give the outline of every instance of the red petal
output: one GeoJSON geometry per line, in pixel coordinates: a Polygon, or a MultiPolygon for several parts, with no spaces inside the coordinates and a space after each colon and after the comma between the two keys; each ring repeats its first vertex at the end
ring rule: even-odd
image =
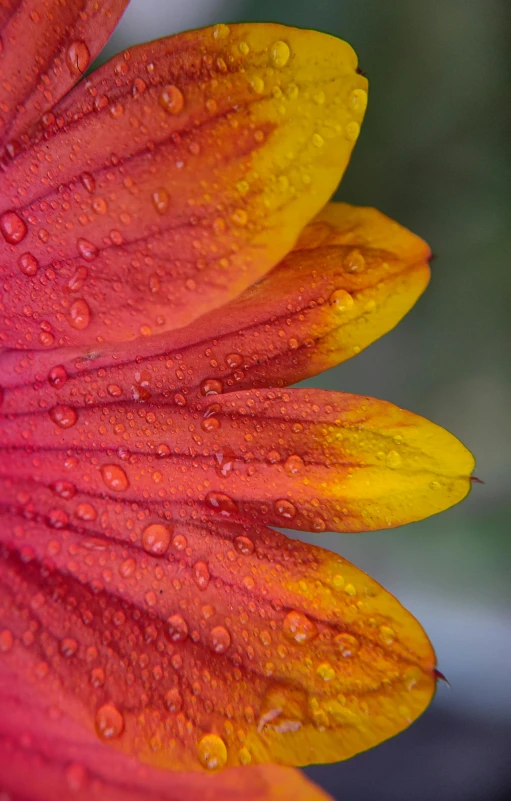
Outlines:
{"type": "Polygon", "coordinates": [[[301,229],[329,199],[345,169],[365,107],[365,79],[355,73],[356,58],[349,45],[324,34],[272,25],[239,25],[192,32],[131,49],[96,71],[54,109],[55,123],[38,130],[0,177],[3,286],[7,287],[0,306],[4,319],[0,332],[5,345],[42,348],[71,343],[102,345],[105,340],[125,340],[182,326],[204,312],[231,299],[273,267],[293,245],[301,229]],[[279,62],[279,48],[284,48],[287,60],[279,62]]]}
{"type": "Polygon", "coordinates": [[[95,457],[88,466],[76,467],[47,487],[31,478],[2,482],[0,566],[0,681],[8,698],[21,704],[19,714],[9,724],[24,730],[34,694],[44,708],[48,726],[36,730],[40,741],[54,728],[63,737],[78,726],[128,754],[159,767],[186,770],[274,762],[288,765],[342,760],[399,732],[422,712],[435,690],[434,655],[422,628],[380,585],[337,555],[286,537],[255,523],[230,522],[228,503],[218,504],[222,520],[203,512],[193,502],[173,504],[171,492],[158,503],[141,495],[127,499],[96,493],[89,482],[95,457]]]}
{"type": "Polygon", "coordinates": [[[15,141],[46,114],[45,122],[50,125],[52,118],[51,109],[82,76],[106,43],[127,5],[129,0],[67,0],[4,0],[0,12],[0,30],[2,46],[0,53],[0,70],[5,79],[0,82],[0,104],[2,124],[0,144],[7,145],[4,157],[14,154],[20,145],[15,141]]]}

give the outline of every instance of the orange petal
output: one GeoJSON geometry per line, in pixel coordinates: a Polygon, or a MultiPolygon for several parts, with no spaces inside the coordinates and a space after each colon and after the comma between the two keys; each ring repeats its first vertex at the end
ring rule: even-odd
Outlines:
{"type": "MultiPolygon", "coordinates": [[[[435,514],[462,500],[469,491],[473,457],[455,437],[431,422],[391,404],[368,397],[311,389],[241,391],[222,395],[222,382],[214,377],[201,382],[199,396],[187,389],[188,363],[179,350],[146,359],[132,352],[124,365],[126,347],[120,356],[110,353],[95,360],[73,359],[49,369],[44,357],[12,351],[3,358],[4,386],[2,441],[4,450],[15,449],[6,467],[10,475],[29,476],[46,483],[61,480],[62,465],[71,453],[79,475],[86,465],[90,492],[101,494],[106,486],[135,502],[142,496],[157,501],[172,489],[175,503],[186,503],[186,498],[194,498],[202,509],[210,507],[208,496],[215,492],[232,498],[237,510],[267,524],[306,530],[362,531],[397,526],[435,514]],[[37,466],[27,467],[26,448],[37,452],[37,466]],[[122,466],[124,478],[115,475],[122,466]]],[[[207,365],[213,362],[208,340],[200,346],[201,361],[207,365]]],[[[234,353],[230,355],[232,365],[241,365],[234,353]]]]}
{"type": "Polygon", "coordinates": [[[48,707],[36,688],[16,685],[16,678],[11,676],[8,696],[1,687],[2,715],[0,719],[0,763],[2,767],[1,788],[12,801],[70,801],[148,801],[188,801],[200,798],[206,801],[328,801],[329,797],[297,770],[270,765],[231,769],[213,777],[198,773],[176,773],[169,782],[168,773],[144,765],[122,753],[114,751],[99,740],[94,733],[76,724],[68,714],[55,718],[55,709],[48,715],[48,707]],[[21,693],[14,699],[14,687],[21,693]]]}
{"type": "Polygon", "coordinates": [[[51,109],[85,73],[110,36],[127,5],[129,0],[72,0],[3,0],[0,10],[0,27],[2,42],[0,54],[2,75],[6,78],[0,84],[0,105],[2,122],[0,143],[4,145],[3,159],[8,159],[20,149],[20,143],[15,141],[42,119],[48,124],[51,119],[51,109]]]}
{"type": "Polygon", "coordinates": [[[131,49],[95,72],[54,109],[55,123],[40,128],[0,176],[2,249],[3,315],[0,334],[5,344],[18,348],[45,348],[74,342],[100,346],[106,340],[125,340],[182,326],[206,311],[234,297],[273,267],[291,248],[302,228],[328,200],[346,167],[365,108],[366,80],[356,73],[356,57],[349,45],[330,36],[271,24],[207,28],[131,49]]]}
{"type": "MultiPolygon", "coordinates": [[[[44,709],[45,727],[37,726],[41,743],[52,729],[62,738],[77,730],[76,741],[93,736],[158,768],[214,771],[222,767],[273,762],[292,765],[342,760],[377,744],[408,726],[428,705],[435,687],[434,655],[425,633],[412,616],[375,581],[335,554],[285,537],[252,521],[231,519],[225,499],[209,514],[191,499],[175,503],[172,488],[154,497],[132,491],[142,466],[133,453],[121,469],[134,480],[128,492],[107,484],[98,493],[94,476],[104,457],[74,458],[52,449],[46,478],[38,476],[39,453],[28,462],[34,474],[19,478],[16,453],[11,453],[12,473],[2,478],[0,565],[0,688],[20,714],[10,725],[19,726],[19,740],[32,713],[32,696],[44,709]],[[60,465],[60,480],[55,480],[49,464],[60,465]]],[[[179,473],[175,478],[177,494],[182,490],[179,473]]]]}

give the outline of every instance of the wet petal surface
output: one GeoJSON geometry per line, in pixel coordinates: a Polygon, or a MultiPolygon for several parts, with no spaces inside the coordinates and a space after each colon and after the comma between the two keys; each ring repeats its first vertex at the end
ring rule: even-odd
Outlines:
{"type": "Polygon", "coordinates": [[[129,0],[66,0],[3,0],[0,9],[0,74],[4,79],[0,81],[1,137],[3,167],[22,146],[23,135],[42,119],[49,126],[54,119],[51,109],[84,75],[111,35],[129,0]]]}
{"type": "Polygon", "coordinates": [[[35,693],[44,701],[49,726],[67,718],[103,742],[154,766],[174,769],[215,771],[223,767],[273,762],[290,765],[341,760],[372,746],[405,728],[428,704],[434,690],[434,654],[420,625],[394,598],[369,577],[338,556],[284,536],[248,520],[231,520],[231,510],[224,498],[207,513],[187,504],[176,520],[168,503],[160,510],[141,496],[136,503],[108,495],[93,495],[77,478],[43,487],[31,481],[16,482],[16,497],[11,497],[9,482],[4,483],[0,577],[0,677],[10,699],[11,687],[21,686],[20,699],[35,693]]]}
{"type": "Polygon", "coordinates": [[[366,80],[356,73],[356,56],[347,44],[327,35],[275,25],[241,25],[210,28],[139,46],[121,54],[76,87],[53,111],[54,120],[37,130],[0,176],[3,292],[0,338],[9,347],[42,349],[68,344],[128,340],[182,326],[202,313],[233,298],[267,272],[291,249],[300,231],[331,196],[346,166],[365,110],[366,80]]]}

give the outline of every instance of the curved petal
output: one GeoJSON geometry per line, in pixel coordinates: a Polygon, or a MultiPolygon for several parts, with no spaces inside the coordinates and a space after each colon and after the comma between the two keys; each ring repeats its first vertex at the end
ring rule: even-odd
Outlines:
{"type": "Polygon", "coordinates": [[[36,687],[16,686],[16,677],[10,676],[7,695],[0,684],[2,711],[0,722],[0,764],[3,768],[0,783],[0,789],[8,794],[10,801],[134,801],[187,801],[200,798],[204,801],[319,801],[327,801],[330,797],[310,782],[299,771],[271,765],[230,769],[212,777],[195,773],[176,773],[170,782],[168,773],[144,765],[124,754],[113,750],[99,740],[95,733],[77,725],[67,713],[62,717],[51,714],[36,687]]]}
{"type": "MultiPolygon", "coordinates": [[[[287,765],[337,761],[367,749],[407,727],[428,705],[435,687],[434,654],[425,634],[413,617],[375,581],[335,554],[288,538],[242,517],[231,521],[226,500],[208,515],[191,501],[181,504],[176,518],[171,499],[151,501],[141,493],[125,501],[121,485],[99,495],[89,480],[95,457],[86,465],[61,471],[61,480],[44,483],[32,477],[2,480],[0,567],[0,682],[8,696],[18,686],[20,699],[36,693],[59,732],[80,727],[128,754],[160,768],[213,771],[222,767],[273,762],[287,765]]],[[[120,468],[109,472],[121,481],[120,468]]]]}
{"type": "Polygon", "coordinates": [[[0,73],[6,78],[0,82],[0,107],[1,111],[0,144],[4,146],[2,158],[8,160],[20,147],[18,139],[40,121],[82,76],[108,40],[127,5],[129,0],[66,0],[3,0],[0,10],[0,33],[2,45],[0,49],[0,73]]]}
{"type": "Polygon", "coordinates": [[[349,45],[324,34],[269,24],[218,26],[133,48],[98,70],[57,106],[46,128],[40,129],[0,176],[3,279],[10,289],[4,294],[0,334],[5,344],[17,348],[46,348],[59,345],[128,340],[182,326],[213,307],[221,305],[261,277],[289,251],[301,229],[328,200],[343,173],[359,130],[366,102],[366,79],[356,73],[356,57],[349,45]]]}

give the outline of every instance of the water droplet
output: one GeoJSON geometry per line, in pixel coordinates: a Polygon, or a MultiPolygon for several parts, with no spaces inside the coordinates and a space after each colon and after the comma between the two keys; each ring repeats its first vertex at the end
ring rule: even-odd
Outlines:
{"type": "Polygon", "coordinates": [[[68,376],[65,367],[62,365],[56,365],[49,370],[48,377],[48,382],[52,387],[57,389],[62,387],[66,383],[68,376]]]}
{"type": "Polygon", "coordinates": [[[170,544],[173,529],[167,525],[159,524],[151,524],[144,529],[142,533],[142,546],[146,552],[154,556],[162,556],[167,550],[170,544]]]}
{"type": "Polygon", "coordinates": [[[245,42],[243,41],[238,44],[238,48],[240,52],[242,55],[246,55],[249,53],[250,49],[249,45],[245,42]]]}
{"type": "Polygon", "coordinates": [[[362,89],[356,89],[351,92],[349,100],[351,106],[354,112],[358,114],[363,114],[366,109],[368,100],[368,96],[366,91],[362,89]]]}
{"type": "Polygon", "coordinates": [[[206,396],[213,395],[222,394],[223,390],[223,384],[221,380],[216,379],[212,378],[209,378],[202,381],[200,385],[200,389],[201,395],[206,396]]]}
{"type": "Polygon", "coordinates": [[[217,464],[216,465],[217,471],[221,476],[226,477],[233,471],[236,459],[236,455],[232,449],[228,446],[224,446],[220,451],[214,453],[217,464]]]}
{"type": "Polygon", "coordinates": [[[65,779],[68,787],[72,792],[77,793],[84,790],[86,788],[88,776],[87,777],[87,772],[84,766],[75,762],[68,765],[65,769],[65,779]]]}
{"type": "Polygon", "coordinates": [[[32,277],[36,275],[39,267],[39,263],[37,259],[30,253],[24,253],[18,260],[18,266],[21,272],[28,277],[32,277]]]}
{"type": "Polygon", "coordinates": [[[276,514],[286,519],[293,519],[296,515],[297,511],[295,506],[290,502],[284,499],[280,499],[275,502],[274,507],[276,514]]]}
{"type": "Polygon", "coordinates": [[[301,457],[295,454],[291,454],[286,460],[284,464],[284,469],[287,474],[291,476],[300,473],[304,467],[304,463],[301,457]]]}
{"type": "Polygon", "coordinates": [[[120,566],[119,571],[120,575],[124,578],[128,578],[132,576],[135,571],[136,567],[136,563],[133,558],[129,558],[124,560],[120,566]]]}
{"type": "Polygon", "coordinates": [[[239,367],[243,364],[243,356],[237,353],[230,353],[226,355],[225,360],[228,367],[232,369],[235,369],[239,367]]]}
{"type": "Polygon", "coordinates": [[[51,420],[62,429],[66,429],[71,427],[76,424],[78,417],[76,410],[73,407],[64,405],[58,404],[49,411],[49,415],[51,420]]]}
{"type": "Polygon", "coordinates": [[[344,658],[348,658],[353,656],[360,650],[360,645],[357,639],[353,636],[347,633],[341,633],[334,638],[334,642],[339,651],[340,655],[344,658]]]}
{"type": "Polygon", "coordinates": [[[272,45],[271,50],[271,61],[273,65],[278,68],[282,68],[285,67],[289,60],[290,56],[290,49],[287,43],[279,40],[272,45]]]}
{"type": "Polygon", "coordinates": [[[66,500],[70,500],[75,496],[76,492],[76,488],[74,484],[70,482],[66,481],[57,481],[50,484],[50,489],[58,496],[66,500]]]}
{"type": "Polygon", "coordinates": [[[300,612],[293,610],[287,614],[283,622],[283,633],[288,639],[296,642],[301,645],[309,642],[317,636],[318,632],[316,625],[300,612]]]}
{"type": "Polygon", "coordinates": [[[78,253],[85,261],[90,262],[94,261],[98,257],[99,253],[98,248],[94,244],[87,240],[83,238],[79,238],[77,241],[77,249],[78,253]]]}
{"type": "Polygon", "coordinates": [[[159,97],[159,104],[168,114],[177,115],[182,111],[184,106],[184,98],[182,92],[174,85],[169,84],[164,87],[159,97]]]}
{"type": "Polygon", "coordinates": [[[182,706],[183,702],[182,696],[177,688],[171,688],[165,695],[165,700],[167,707],[170,712],[176,712],[180,710],[182,706]]]}
{"type": "Polygon", "coordinates": [[[99,667],[92,669],[90,679],[92,686],[96,687],[100,687],[104,685],[105,679],[105,674],[103,669],[99,667]]]}
{"type": "Polygon", "coordinates": [[[155,208],[158,213],[162,215],[166,213],[168,209],[170,200],[169,195],[166,189],[162,187],[160,187],[153,192],[152,197],[152,201],[155,208]]]}
{"type": "Polygon", "coordinates": [[[198,759],[203,767],[211,771],[221,769],[226,765],[227,759],[227,749],[223,740],[218,736],[214,734],[208,734],[203,737],[198,744],[197,749],[198,759]]]}
{"type": "Polygon", "coordinates": [[[401,457],[397,451],[392,450],[387,454],[386,461],[387,465],[392,469],[396,469],[400,467],[402,462],[401,457]]]}
{"type": "Polygon", "coordinates": [[[346,272],[355,273],[363,271],[365,268],[366,264],[364,256],[357,250],[353,250],[349,253],[348,253],[344,259],[343,264],[344,269],[346,272]]]}
{"type": "Polygon", "coordinates": [[[210,648],[217,654],[222,654],[227,651],[231,644],[231,636],[225,627],[221,626],[216,626],[209,632],[208,643],[210,648]]]}
{"type": "Polygon", "coordinates": [[[237,511],[237,506],[234,500],[229,496],[224,493],[216,492],[208,492],[205,499],[208,506],[218,512],[224,517],[228,517],[237,511]]]}
{"type": "Polygon", "coordinates": [[[129,481],[127,475],[121,467],[115,464],[106,464],[100,468],[102,477],[105,484],[110,490],[117,492],[125,491],[129,486],[129,481]]]}
{"type": "Polygon", "coordinates": [[[81,40],[77,40],[71,43],[67,51],[67,63],[72,73],[76,75],[79,74],[83,75],[89,66],[91,56],[87,45],[81,40]]]}
{"type": "Polygon", "coordinates": [[[246,226],[248,222],[248,216],[247,212],[243,209],[237,209],[232,213],[231,218],[234,224],[240,227],[246,226]]]}
{"type": "Polygon", "coordinates": [[[261,94],[264,90],[265,85],[263,80],[260,76],[256,75],[250,79],[250,84],[256,94],[261,94]]]}
{"type": "Polygon", "coordinates": [[[100,707],[96,713],[95,724],[97,733],[100,738],[106,740],[119,737],[122,733],[125,725],[123,716],[119,710],[111,703],[107,703],[100,707]]]}
{"type": "Polygon", "coordinates": [[[96,520],[97,516],[96,509],[89,503],[84,502],[77,505],[75,511],[75,516],[79,519],[86,522],[90,522],[96,520]]]}
{"type": "Polygon", "coordinates": [[[85,172],[81,174],[80,179],[81,183],[88,193],[92,194],[95,189],[95,178],[91,173],[85,172]]]}
{"type": "Polygon", "coordinates": [[[338,289],[333,292],[330,296],[329,301],[331,305],[341,312],[343,312],[353,307],[354,305],[354,300],[352,296],[346,291],[342,289],[338,289]]]}
{"type": "Polygon", "coordinates": [[[193,565],[192,572],[193,578],[199,589],[204,590],[206,589],[209,583],[210,579],[210,574],[208,564],[204,561],[198,561],[193,565]]]}
{"type": "Polygon", "coordinates": [[[172,642],[180,642],[185,640],[188,635],[188,625],[181,615],[175,614],[168,618],[167,622],[168,626],[167,631],[169,637],[172,642]]]}
{"type": "Polygon", "coordinates": [[[388,645],[392,644],[394,641],[396,636],[394,630],[390,627],[385,625],[381,625],[379,629],[382,642],[388,645]]]}
{"type": "Polygon", "coordinates": [[[252,554],[255,549],[253,542],[247,537],[243,536],[239,536],[234,539],[233,544],[237,551],[242,554],[247,555],[252,554]]]}
{"type": "Polygon", "coordinates": [[[321,664],[317,667],[316,672],[319,677],[325,681],[331,681],[335,676],[335,671],[329,663],[326,662],[321,664]]]}
{"type": "Polygon", "coordinates": [[[314,147],[319,148],[323,147],[324,143],[324,140],[322,136],[318,133],[314,133],[312,137],[312,142],[314,146],[314,147]]]}
{"type": "Polygon", "coordinates": [[[356,141],[360,133],[360,125],[355,121],[351,121],[346,125],[345,132],[346,138],[350,141],[356,141]]]}
{"type": "Polygon", "coordinates": [[[230,30],[227,24],[220,23],[214,26],[213,31],[213,37],[220,40],[228,38],[230,34],[230,30]]]}
{"type": "Polygon", "coordinates": [[[60,649],[61,653],[64,657],[69,658],[76,654],[78,649],[78,645],[77,641],[73,638],[64,638],[60,644],[60,649]]]}
{"type": "Polygon", "coordinates": [[[18,214],[13,211],[6,211],[0,217],[0,230],[6,242],[13,245],[20,243],[25,237],[27,233],[27,227],[23,219],[18,214]]]}
{"type": "Polygon", "coordinates": [[[160,459],[168,458],[171,454],[171,450],[170,450],[169,446],[164,443],[160,443],[156,448],[156,456],[160,459]]]}
{"type": "Polygon", "coordinates": [[[83,330],[87,328],[90,323],[91,317],[91,312],[88,304],[83,298],[79,298],[73,302],[69,309],[68,316],[69,325],[78,330],[83,330]]]}

